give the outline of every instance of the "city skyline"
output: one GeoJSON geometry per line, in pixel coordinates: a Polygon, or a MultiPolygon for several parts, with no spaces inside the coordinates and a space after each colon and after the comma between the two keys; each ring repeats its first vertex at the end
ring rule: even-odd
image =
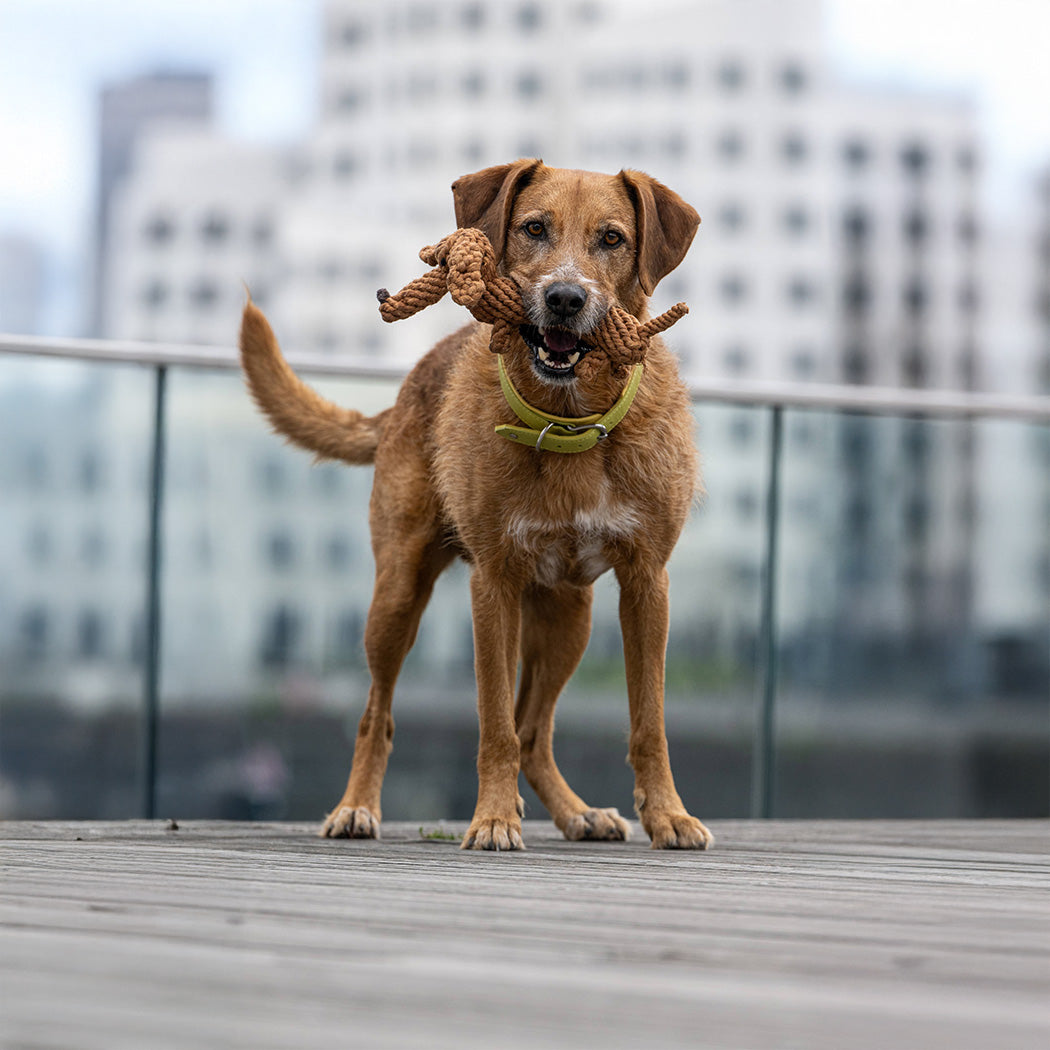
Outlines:
{"type": "MultiPolygon", "coordinates": [[[[0,167],[0,233],[28,236],[42,245],[61,274],[58,284],[87,283],[77,272],[87,268],[94,196],[96,97],[104,85],[156,70],[189,70],[215,75],[218,131],[232,138],[267,143],[294,142],[318,117],[317,69],[320,58],[320,4],[300,0],[226,1],[219,5],[153,0],[145,17],[126,19],[126,5],[112,0],[85,7],[62,0],[0,2],[0,34],[8,43],[9,60],[0,71],[0,87],[7,98],[25,98],[28,80],[32,102],[0,112],[0,135],[21,145],[19,163],[0,167]]],[[[1050,5],[1014,0],[996,6],[997,17],[984,24],[985,3],[946,4],[941,0],[876,5],[858,0],[824,0],[832,55],[845,77],[883,87],[917,88],[971,97],[976,102],[982,137],[989,143],[987,188],[1003,206],[1015,200],[1017,186],[1050,154],[1050,112],[1037,101],[1050,95],[1050,69],[1034,60],[1038,42],[1050,36],[1050,5]],[[938,31],[950,6],[951,32],[938,31]]],[[[49,334],[78,334],[86,313],[85,288],[78,287],[76,301],[68,293],[49,303],[42,328],[49,334]]]]}

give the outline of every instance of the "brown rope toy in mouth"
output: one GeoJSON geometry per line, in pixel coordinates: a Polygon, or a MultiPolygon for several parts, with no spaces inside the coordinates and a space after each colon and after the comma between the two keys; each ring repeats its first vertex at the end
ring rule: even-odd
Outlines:
{"type": "MultiPolygon", "coordinates": [[[[463,227],[443,238],[437,245],[426,247],[418,254],[421,260],[434,268],[392,296],[385,288],[377,291],[382,319],[388,322],[406,318],[437,302],[448,292],[456,303],[466,307],[478,321],[492,325],[490,350],[501,355],[513,347],[520,326],[529,323],[517,283],[497,272],[495,254],[489,239],[479,229],[463,227]]],[[[644,360],[651,337],[666,330],[689,311],[685,303],[678,303],[666,312],[644,323],[619,306],[612,306],[598,325],[585,335],[586,343],[593,348],[575,365],[575,373],[585,380],[594,377],[603,361],[608,361],[613,376],[624,377],[631,366],[644,360]]]]}

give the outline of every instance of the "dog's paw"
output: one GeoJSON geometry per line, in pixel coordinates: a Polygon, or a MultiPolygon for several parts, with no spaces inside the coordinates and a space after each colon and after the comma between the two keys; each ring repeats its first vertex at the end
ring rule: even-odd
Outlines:
{"type": "Polygon", "coordinates": [[[366,807],[339,806],[328,816],[319,833],[321,837],[334,838],[348,838],[375,839],[380,837],[380,820],[366,807]]]}
{"type": "Polygon", "coordinates": [[[568,821],[563,830],[564,837],[571,841],[589,840],[624,841],[630,839],[630,828],[628,822],[621,816],[616,808],[590,808],[575,815],[568,821]]]}
{"type": "Polygon", "coordinates": [[[653,849],[706,849],[713,845],[714,837],[701,821],[683,811],[651,816],[646,829],[650,835],[653,849]]]}
{"type": "Polygon", "coordinates": [[[504,851],[525,849],[521,834],[520,823],[497,819],[474,819],[461,843],[461,849],[504,851]]]}

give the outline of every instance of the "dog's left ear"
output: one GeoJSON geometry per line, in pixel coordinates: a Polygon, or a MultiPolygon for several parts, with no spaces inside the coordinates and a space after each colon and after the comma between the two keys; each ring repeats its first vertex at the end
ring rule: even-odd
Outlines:
{"type": "Polygon", "coordinates": [[[651,295],[659,281],[681,263],[691,244],[700,222],[699,214],[677,194],[645,173],[624,169],[620,175],[634,204],[636,215],[638,272],[639,282],[645,295],[651,295]]]}
{"type": "Polygon", "coordinates": [[[460,177],[452,185],[457,226],[479,228],[492,243],[497,259],[501,259],[504,251],[507,230],[515,198],[542,165],[542,160],[523,159],[510,164],[491,167],[478,172],[460,177]]]}

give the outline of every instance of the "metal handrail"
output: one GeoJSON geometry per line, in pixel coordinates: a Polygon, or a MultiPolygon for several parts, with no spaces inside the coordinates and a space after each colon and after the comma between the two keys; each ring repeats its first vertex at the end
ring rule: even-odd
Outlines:
{"type": "MultiPolygon", "coordinates": [[[[943,418],[995,417],[1010,420],[1050,423],[1050,396],[989,393],[939,389],[922,389],[734,379],[703,378],[688,381],[693,401],[710,401],[743,405],[887,415],[916,415],[943,418]]],[[[223,370],[239,369],[237,351],[231,347],[186,345],[132,341],[0,335],[0,352],[86,361],[223,370]]],[[[398,380],[405,376],[411,365],[314,353],[287,355],[292,368],[304,374],[332,377],[398,380]]]]}

